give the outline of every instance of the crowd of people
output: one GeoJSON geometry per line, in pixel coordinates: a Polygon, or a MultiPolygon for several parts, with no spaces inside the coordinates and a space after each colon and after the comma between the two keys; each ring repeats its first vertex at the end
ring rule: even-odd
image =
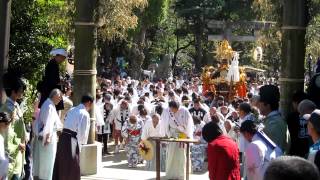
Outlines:
{"type": "MultiPolygon", "coordinates": [[[[30,128],[24,120],[24,115],[21,100],[26,87],[22,79],[9,73],[4,76],[3,81],[7,98],[0,111],[0,180],[33,179],[60,180],[81,179],[79,160],[82,145],[87,144],[90,125],[90,109],[95,105],[94,111],[96,119],[96,140],[103,144],[103,154],[118,156],[121,150],[125,150],[129,168],[136,168],[138,164],[145,164],[146,170],[155,171],[156,167],[156,158],[146,161],[142,157],[140,151],[149,143],[155,147],[155,143],[149,139],[163,137],[177,139],[193,139],[198,141],[190,146],[191,168],[193,172],[204,172],[209,171],[209,180],[238,180],[242,178],[250,180],[311,179],[319,179],[320,157],[320,111],[304,92],[298,92],[294,93],[292,106],[294,110],[286,119],[279,111],[280,94],[278,85],[262,84],[253,84],[248,86],[248,93],[246,97],[240,98],[236,96],[231,99],[213,92],[203,92],[201,79],[197,77],[164,79],[151,81],[147,78],[141,81],[117,76],[112,79],[97,78],[96,98],[87,93],[82,97],[80,105],[74,106],[72,102],[72,82],[63,88],[59,85],[60,81],[58,64],[66,58],[66,52],[59,49],[52,52],[53,57],[46,69],[45,77],[39,86],[39,99],[35,102],[34,119],[30,128]],[[114,149],[107,146],[113,141],[114,149]]],[[[160,170],[166,172],[166,179],[185,179],[186,163],[186,146],[182,143],[162,142],[160,150],[160,170]]]]}

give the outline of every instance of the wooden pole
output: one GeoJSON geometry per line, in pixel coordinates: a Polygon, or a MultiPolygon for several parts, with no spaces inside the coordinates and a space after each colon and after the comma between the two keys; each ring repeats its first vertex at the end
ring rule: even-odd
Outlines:
{"type": "Polygon", "coordinates": [[[283,12],[282,39],[282,50],[281,73],[280,83],[281,99],[280,105],[284,116],[286,116],[291,111],[292,105],[292,96],[295,91],[304,89],[304,74],[305,70],[304,66],[305,62],[305,46],[306,48],[305,40],[306,28],[308,23],[307,16],[308,15],[307,0],[284,0],[283,12]]]}
{"type": "MultiPolygon", "coordinates": [[[[96,73],[97,75],[96,66],[96,59],[97,55],[96,51],[97,41],[96,43],[97,35],[97,27],[96,27],[94,14],[96,9],[98,5],[96,0],[77,0],[76,3],[75,33],[75,56],[74,85],[74,100],[76,104],[80,103],[81,97],[85,94],[89,93],[95,97],[96,87],[96,73]]],[[[90,129],[88,141],[89,144],[93,144],[95,141],[95,120],[94,107],[90,113],[91,121],[90,125],[90,129]]]]}
{"type": "Polygon", "coordinates": [[[155,140],[156,144],[156,180],[160,180],[160,170],[161,172],[160,164],[161,166],[160,161],[160,140],[155,140]]]}

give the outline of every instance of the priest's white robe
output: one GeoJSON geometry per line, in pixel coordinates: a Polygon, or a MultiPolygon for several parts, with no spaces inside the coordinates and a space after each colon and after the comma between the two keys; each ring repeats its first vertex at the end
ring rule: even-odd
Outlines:
{"type": "Polygon", "coordinates": [[[55,107],[54,103],[48,98],[41,107],[39,117],[36,121],[35,134],[36,134],[35,143],[34,160],[34,175],[42,179],[50,180],[52,179],[54,163],[56,154],[57,146],[57,137],[56,130],[61,129],[62,125],[58,114],[55,107]],[[50,142],[48,145],[44,145],[45,141],[45,138],[39,139],[39,137],[44,137],[47,135],[49,136],[50,142]]]}
{"type": "MultiPolygon", "coordinates": [[[[178,134],[181,132],[185,134],[188,138],[193,139],[193,126],[194,126],[192,118],[187,108],[180,106],[177,112],[175,113],[170,112],[169,108],[165,109],[161,116],[160,132],[162,136],[166,136],[172,138],[178,138],[178,134]]],[[[184,145],[179,143],[169,143],[167,149],[166,172],[166,179],[174,179],[185,180],[185,174],[186,168],[185,170],[186,160],[186,150],[184,145]]]]}

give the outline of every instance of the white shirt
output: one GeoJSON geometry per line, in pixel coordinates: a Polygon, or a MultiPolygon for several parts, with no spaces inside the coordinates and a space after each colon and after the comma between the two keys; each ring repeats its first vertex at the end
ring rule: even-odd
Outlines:
{"type": "Polygon", "coordinates": [[[142,131],[142,135],[141,138],[142,140],[146,140],[151,137],[159,137],[161,136],[160,131],[160,120],[158,123],[156,127],[155,128],[151,119],[147,121],[146,121],[142,131]]]}
{"type": "MultiPolygon", "coordinates": [[[[48,98],[43,104],[41,107],[39,117],[37,121],[36,125],[38,128],[36,132],[37,135],[44,136],[49,135],[49,138],[52,140],[49,142],[56,142],[57,139],[56,130],[62,128],[62,126],[58,113],[57,113],[55,105],[52,101],[52,100],[48,98]]],[[[45,138],[43,138],[43,145],[45,142],[45,138]]]]}
{"type": "Polygon", "coordinates": [[[77,133],[77,140],[79,145],[86,144],[88,139],[90,124],[90,116],[88,112],[83,104],[81,104],[74,108],[73,108],[67,113],[64,124],[64,128],[72,131],[77,133]]]}
{"type": "Polygon", "coordinates": [[[248,180],[263,180],[264,174],[267,167],[269,163],[272,159],[274,159],[282,154],[282,153],[279,147],[274,148],[276,149],[271,149],[260,137],[255,134],[252,139],[252,141],[247,147],[245,151],[246,165],[245,169],[246,167],[247,176],[248,180]]]}
{"type": "Polygon", "coordinates": [[[5,155],[4,144],[4,140],[1,134],[0,136],[0,179],[6,177],[8,170],[9,161],[8,160],[6,156],[5,155]]]}

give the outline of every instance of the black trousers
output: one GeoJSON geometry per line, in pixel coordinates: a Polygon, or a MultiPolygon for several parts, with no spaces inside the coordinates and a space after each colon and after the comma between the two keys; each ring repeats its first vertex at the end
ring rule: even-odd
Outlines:
{"type": "Polygon", "coordinates": [[[25,175],[23,179],[24,180],[31,180],[32,178],[32,168],[31,157],[32,159],[31,154],[31,146],[30,142],[32,141],[29,141],[26,145],[25,158],[26,164],[24,166],[25,175]]]}
{"type": "Polygon", "coordinates": [[[108,140],[108,136],[109,138],[108,134],[97,134],[98,136],[98,142],[104,143],[103,144],[103,153],[107,153],[108,152],[107,148],[108,140]]]}

